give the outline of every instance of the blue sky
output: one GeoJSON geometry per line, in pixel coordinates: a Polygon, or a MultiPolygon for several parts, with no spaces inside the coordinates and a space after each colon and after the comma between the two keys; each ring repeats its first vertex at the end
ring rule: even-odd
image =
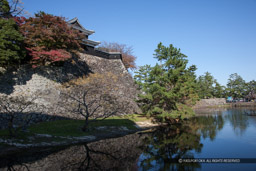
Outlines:
{"type": "Polygon", "coordinates": [[[60,15],[69,19],[77,17],[82,25],[89,30],[95,30],[96,33],[89,38],[93,40],[100,41],[117,42],[133,46],[134,53],[137,57],[137,66],[148,64],[154,65],[157,61],[153,57],[154,51],[160,41],[167,46],[171,44],[181,49],[181,52],[187,55],[189,60],[189,65],[194,64],[198,67],[197,75],[202,75],[207,71],[211,73],[221,85],[226,85],[229,75],[233,73],[237,73],[243,77],[246,81],[256,80],[256,0],[72,0],[23,0],[25,9],[32,14],[41,10],[54,15],[60,15]]]}

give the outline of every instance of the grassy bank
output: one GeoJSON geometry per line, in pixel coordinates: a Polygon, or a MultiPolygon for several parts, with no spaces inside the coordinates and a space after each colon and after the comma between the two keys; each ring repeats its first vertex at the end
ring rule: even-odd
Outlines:
{"type": "Polygon", "coordinates": [[[131,132],[134,132],[140,129],[136,126],[136,122],[150,121],[150,118],[146,118],[146,117],[142,115],[138,115],[132,114],[134,115],[117,116],[108,118],[104,120],[97,120],[94,122],[89,123],[88,131],[84,132],[80,129],[84,126],[84,120],[61,120],[48,122],[44,122],[36,124],[30,126],[27,131],[18,131],[15,137],[10,138],[7,130],[0,130],[0,138],[3,142],[0,142],[0,146],[6,142],[11,141],[17,144],[30,144],[41,143],[62,142],[73,142],[79,138],[84,137],[86,141],[86,136],[88,137],[92,136],[98,139],[101,137],[111,137],[114,135],[119,135],[131,132]]]}
{"type": "Polygon", "coordinates": [[[29,129],[30,132],[36,134],[47,134],[57,136],[79,136],[92,135],[103,132],[107,132],[110,130],[106,129],[102,129],[105,127],[111,129],[112,127],[112,129],[120,127],[124,127],[128,129],[128,130],[132,130],[136,129],[136,123],[134,122],[148,120],[147,118],[141,115],[137,115],[133,114],[134,115],[119,116],[111,117],[103,120],[99,119],[94,122],[89,123],[89,127],[87,132],[83,132],[81,128],[84,124],[84,120],[62,120],[49,122],[45,122],[31,126],[29,129]]]}
{"type": "Polygon", "coordinates": [[[46,122],[31,126],[29,129],[30,132],[36,134],[47,134],[55,136],[78,136],[93,135],[100,132],[109,131],[107,130],[102,130],[99,128],[104,127],[125,127],[128,129],[132,130],[136,128],[134,122],[128,119],[123,119],[118,118],[114,119],[108,119],[100,121],[89,123],[89,127],[87,132],[83,132],[81,128],[84,124],[84,120],[62,120],[58,121],[46,122]]]}

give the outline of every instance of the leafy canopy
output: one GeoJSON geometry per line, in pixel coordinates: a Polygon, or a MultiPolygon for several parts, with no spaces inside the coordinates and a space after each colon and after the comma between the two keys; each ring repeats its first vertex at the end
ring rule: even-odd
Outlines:
{"type": "Polygon", "coordinates": [[[0,17],[9,18],[16,17],[14,16],[26,15],[27,13],[27,11],[24,11],[23,4],[21,0],[0,0],[0,17]]]}
{"type": "Polygon", "coordinates": [[[246,92],[245,95],[246,93],[246,98],[250,100],[255,99],[256,99],[256,81],[254,80],[251,81],[247,83],[246,84],[246,92]]]}
{"type": "Polygon", "coordinates": [[[175,48],[172,44],[167,47],[163,46],[162,43],[159,43],[154,55],[156,59],[161,63],[159,65],[158,63],[153,67],[148,65],[140,67],[135,76],[135,81],[139,86],[143,93],[139,97],[139,102],[141,103],[142,109],[145,113],[151,115],[156,116],[161,118],[172,117],[184,117],[180,115],[191,113],[186,111],[183,109],[188,109],[183,105],[190,105],[194,103],[197,98],[196,89],[196,78],[195,74],[196,66],[194,65],[187,67],[188,59],[187,61],[187,56],[180,52],[180,49],[175,48]]]}
{"type": "Polygon", "coordinates": [[[197,78],[198,86],[198,94],[201,99],[208,98],[216,97],[218,98],[225,97],[225,87],[221,86],[213,76],[208,72],[207,72],[203,75],[199,76],[198,80],[197,78]]]}
{"type": "Polygon", "coordinates": [[[19,63],[24,59],[26,54],[23,45],[23,36],[20,34],[18,26],[14,19],[8,15],[9,17],[5,14],[9,14],[10,10],[9,2],[5,0],[1,0],[0,3],[1,6],[0,11],[0,67],[4,67],[6,68],[15,64],[19,63]]]}
{"type": "Polygon", "coordinates": [[[29,52],[29,55],[32,57],[31,62],[35,68],[37,65],[44,65],[55,64],[62,61],[65,61],[71,58],[71,54],[70,51],[72,50],[81,49],[80,45],[81,41],[84,37],[82,34],[68,26],[64,19],[64,18],[47,14],[43,12],[36,13],[34,18],[31,17],[25,20],[25,23],[21,24],[21,31],[25,38],[25,42],[26,48],[29,52]]]}
{"type": "Polygon", "coordinates": [[[6,17],[8,17],[10,14],[10,6],[7,0],[0,0],[0,16],[1,18],[6,17]]]}
{"type": "Polygon", "coordinates": [[[246,84],[242,77],[236,73],[232,74],[231,74],[228,80],[227,87],[227,92],[229,96],[231,96],[235,98],[241,98],[245,96],[246,94],[245,95],[246,89],[246,84]]]}

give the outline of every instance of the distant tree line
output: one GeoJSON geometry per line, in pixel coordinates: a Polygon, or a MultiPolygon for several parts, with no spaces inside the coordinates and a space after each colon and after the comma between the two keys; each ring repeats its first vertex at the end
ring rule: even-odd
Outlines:
{"type": "Polygon", "coordinates": [[[254,100],[256,97],[256,81],[254,80],[247,82],[239,75],[236,73],[230,75],[226,86],[221,86],[213,76],[208,72],[207,72],[203,75],[199,76],[197,80],[198,88],[198,94],[201,99],[206,98],[226,98],[230,96],[231,97],[235,99],[243,98],[249,100],[254,100]]]}

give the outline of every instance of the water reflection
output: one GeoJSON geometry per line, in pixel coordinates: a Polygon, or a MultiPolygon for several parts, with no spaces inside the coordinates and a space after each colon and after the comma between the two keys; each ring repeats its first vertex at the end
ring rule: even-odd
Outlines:
{"type": "Polygon", "coordinates": [[[249,124],[248,125],[248,120],[250,116],[246,115],[246,112],[250,110],[246,109],[247,110],[240,109],[236,109],[238,110],[228,110],[226,116],[225,114],[225,119],[230,122],[231,126],[232,124],[233,129],[236,134],[241,136],[242,135],[243,135],[247,128],[249,124]]]}
{"type": "Polygon", "coordinates": [[[0,156],[0,170],[52,170],[56,171],[61,170],[137,170],[136,160],[142,152],[140,146],[143,146],[142,139],[147,135],[136,134],[132,134],[120,138],[108,139],[87,144],[79,145],[68,147],[63,147],[58,149],[54,148],[48,149],[37,149],[30,152],[23,151],[12,154],[8,154],[0,156]]]}
{"type": "MultiPolygon", "coordinates": [[[[181,158],[197,158],[199,154],[203,156],[208,156],[206,149],[214,148],[208,143],[220,142],[218,134],[223,134],[223,130],[232,128],[234,135],[243,136],[248,132],[250,125],[255,125],[256,117],[246,115],[249,109],[229,109],[221,111],[215,111],[211,114],[203,115],[184,121],[180,124],[159,128],[146,133],[133,134],[118,138],[108,139],[87,144],[78,145],[69,147],[64,147],[41,149],[11,153],[0,156],[0,170],[196,170],[205,169],[205,166],[199,163],[192,163],[180,164],[174,161],[181,158]]],[[[216,155],[221,149],[225,154],[225,148],[215,147],[216,155]]],[[[243,150],[243,146],[236,146],[237,149],[243,150]]],[[[256,147],[252,145],[248,148],[256,147]]],[[[255,137],[251,140],[256,141],[255,137]]],[[[239,145],[238,141],[234,143],[239,145]]]]}
{"type": "Polygon", "coordinates": [[[152,135],[145,138],[143,143],[147,144],[146,148],[143,150],[143,154],[141,155],[139,165],[142,170],[193,170],[200,167],[200,163],[195,163],[179,164],[174,162],[181,158],[194,158],[194,153],[191,151],[195,151],[196,153],[200,153],[204,145],[201,142],[201,137],[205,138],[209,137],[213,141],[218,131],[222,129],[224,122],[222,116],[218,115],[213,116],[202,116],[194,118],[188,121],[184,121],[182,124],[174,125],[170,127],[166,128],[161,128],[155,131],[152,135]]]}
{"type": "Polygon", "coordinates": [[[221,130],[222,129],[224,125],[224,121],[222,116],[220,115],[212,115],[210,116],[199,116],[195,118],[192,118],[190,124],[193,129],[194,127],[194,131],[199,131],[202,136],[204,139],[209,137],[212,141],[215,139],[217,132],[221,130]]]}
{"type": "Polygon", "coordinates": [[[187,165],[175,163],[172,159],[189,158],[193,158],[193,154],[189,151],[193,149],[199,152],[203,146],[200,142],[200,134],[195,132],[187,126],[177,125],[170,128],[162,128],[155,131],[152,135],[145,138],[144,142],[146,145],[143,150],[143,154],[141,156],[138,164],[141,170],[165,170],[182,169],[191,170],[191,168],[198,168],[201,166],[197,163],[191,165],[187,165]]]}

